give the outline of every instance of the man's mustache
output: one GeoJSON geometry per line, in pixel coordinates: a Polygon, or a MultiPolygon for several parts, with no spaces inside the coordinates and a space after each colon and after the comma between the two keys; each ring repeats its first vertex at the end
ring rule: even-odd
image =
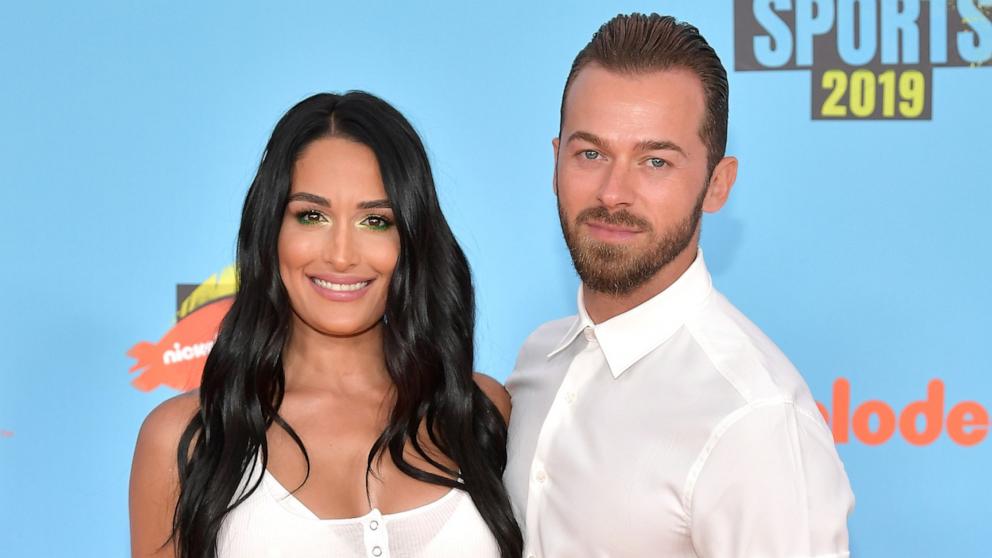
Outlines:
{"type": "Polygon", "coordinates": [[[622,209],[612,213],[602,206],[599,206],[586,209],[580,212],[576,219],[576,224],[580,224],[592,221],[600,222],[604,224],[637,229],[641,231],[652,231],[652,226],[648,221],[631,213],[627,209],[622,209]]]}

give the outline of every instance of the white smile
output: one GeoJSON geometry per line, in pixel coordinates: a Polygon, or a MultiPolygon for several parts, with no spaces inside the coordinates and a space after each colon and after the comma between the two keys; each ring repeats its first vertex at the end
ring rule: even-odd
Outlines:
{"type": "Polygon", "coordinates": [[[330,282],[317,278],[310,278],[317,286],[330,290],[335,291],[347,292],[360,290],[369,284],[369,281],[364,281],[356,283],[343,284],[330,282]]]}

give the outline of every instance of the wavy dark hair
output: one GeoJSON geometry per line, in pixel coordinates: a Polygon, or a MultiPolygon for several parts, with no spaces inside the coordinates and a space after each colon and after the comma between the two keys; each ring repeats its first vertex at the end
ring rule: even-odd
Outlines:
{"type": "Polygon", "coordinates": [[[263,468],[267,462],[266,430],[271,427],[283,428],[303,452],[309,477],[309,457],[301,439],[279,414],[285,388],[282,354],[290,333],[290,303],[279,272],[277,242],[291,184],[293,166],[304,148],[319,138],[340,137],[363,144],[374,152],[400,237],[400,254],[388,288],[383,341],[387,370],[396,390],[389,422],[368,453],[366,485],[374,460],[388,456],[404,474],[421,481],[467,491],[495,538],[504,558],[517,557],[522,553],[522,537],[500,477],[506,465],[507,430],[500,412],[473,380],[474,295],[468,263],[440,209],[426,152],[418,135],[408,121],[390,104],[368,93],[353,91],[343,94],[317,94],[296,104],[277,122],[245,200],[237,243],[238,292],[205,364],[199,395],[199,409],[181,436],[177,452],[180,490],[174,516],[172,536],[179,558],[214,558],[218,532],[226,515],[259,487],[260,480],[238,495],[241,479],[254,468],[259,454],[263,468]],[[454,471],[431,457],[418,441],[417,432],[424,423],[432,443],[459,467],[454,471]],[[402,457],[407,443],[429,463],[464,483],[417,468],[402,457]]]}

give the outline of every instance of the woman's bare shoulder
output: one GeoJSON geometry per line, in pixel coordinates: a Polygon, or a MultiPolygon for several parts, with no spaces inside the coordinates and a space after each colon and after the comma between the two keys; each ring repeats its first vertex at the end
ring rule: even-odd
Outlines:
{"type": "Polygon", "coordinates": [[[509,420],[511,409],[511,403],[510,396],[503,385],[497,380],[483,373],[475,372],[473,376],[476,383],[483,392],[495,405],[503,417],[505,422],[509,420]]]}
{"type": "Polygon", "coordinates": [[[173,517],[179,485],[177,451],[182,434],[199,407],[199,396],[195,391],[174,397],[163,402],[150,412],[141,426],[133,457],[130,483],[131,556],[161,558],[174,556],[174,548],[171,539],[173,517]]]}
{"type": "Polygon", "coordinates": [[[139,432],[138,445],[150,445],[154,447],[162,446],[171,448],[173,455],[183,432],[191,419],[199,409],[199,397],[197,391],[192,391],[171,398],[163,402],[153,409],[145,419],[139,432]]]}
{"type": "Polygon", "coordinates": [[[190,421],[199,409],[199,394],[195,391],[175,396],[161,403],[150,412],[141,425],[134,452],[133,471],[140,473],[144,470],[176,470],[177,451],[180,439],[190,421]]]}

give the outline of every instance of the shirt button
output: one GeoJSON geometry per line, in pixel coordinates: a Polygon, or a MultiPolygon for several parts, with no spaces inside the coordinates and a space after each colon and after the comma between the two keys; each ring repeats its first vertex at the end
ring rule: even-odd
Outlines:
{"type": "Polygon", "coordinates": [[[376,557],[378,557],[382,555],[382,551],[381,547],[375,545],[372,549],[371,554],[376,557]]]}
{"type": "Polygon", "coordinates": [[[547,479],[547,475],[545,471],[542,469],[537,471],[535,477],[538,482],[543,484],[547,479]]]}
{"type": "Polygon", "coordinates": [[[591,342],[596,340],[596,336],[595,338],[595,333],[592,327],[587,327],[583,329],[583,334],[586,340],[591,342]]]}
{"type": "Polygon", "coordinates": [[[570,404],[574,404],[577,399],[577,394],[573,391],[569,391],[566,395],[566,401],[570,404]]]}
{"type": "Polygon", "coordinates": [[[369,525],[370,530],[374,531],[378,529],[379,524],[377,520],[372,520],[369,525]]]}

